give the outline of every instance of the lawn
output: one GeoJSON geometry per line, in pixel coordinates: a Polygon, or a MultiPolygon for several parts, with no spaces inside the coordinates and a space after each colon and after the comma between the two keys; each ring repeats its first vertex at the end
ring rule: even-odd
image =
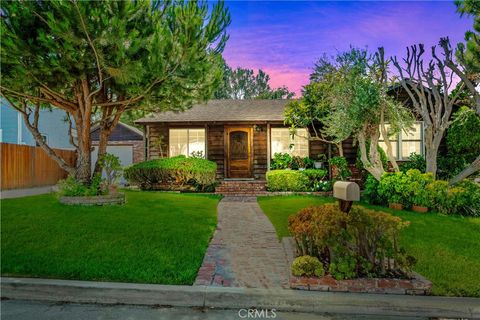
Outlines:
{"type": "Polygon", "coordinates": [[[217,222],[216,207],[220,197],[214,196],[152,192],[126,191],[127,203],[123,206],[85,207],[60,205],[54,195],[42,195],[16,199],[2,200],[1,231],[1,272],[3,276],[20,276],[88,280],[114,281],[168,284],[193,284],[217,222]]]}
{"type": "MultiPolygon", "coordinates": [[[[480,297],[480,218],[466,218],[458,216],[445,216],[433,213],[423,214],[412,212],[391,210],[387,208],[372,206],[364,204],[365,206],[389,212],[411,222],[410,226],[402,233],[401,244],[411,255],[415,256],[418,260],[415,270],[429,279],[433,282],[433,295],[461,296],[473,296],[480,297]]],[[[289,215],[296,213],[299,209],[311,205],[317,205],[333,200],[324,197],[306,196],[281,196],[277,197],[262,197],[258,199],[260,205],[275,227],[279,237],[289,236],[287,225],[289,215]]]]}

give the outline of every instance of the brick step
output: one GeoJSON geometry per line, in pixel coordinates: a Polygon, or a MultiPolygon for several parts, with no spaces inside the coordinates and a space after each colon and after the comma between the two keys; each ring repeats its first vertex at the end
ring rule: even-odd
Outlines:
{"type": "Polygon", "coordinates": [[[254,195],[263,194],[266,192],[266,181],[238,181],[234,180],[232,181],[222,181],[220,185],[217,187],[215,192],[218,194],[228,195],[245,196],[250,196],[254,195]]]}

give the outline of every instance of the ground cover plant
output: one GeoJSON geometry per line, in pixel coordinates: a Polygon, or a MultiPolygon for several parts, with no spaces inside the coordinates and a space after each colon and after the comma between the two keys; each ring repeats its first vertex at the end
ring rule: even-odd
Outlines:
{"type": "MultiPolygon", "coordinates": [[[[480,297],[480,277],[478,272],[480,265],[480,218],[451,215],[447,216],[435,213],[420,214],[404,210],[399,211],[367,204],[362,204],[363,207],[378,209],[392,214],[410,222],[410,226],[401,232],[400,239],[400,245],[405,248],[407,254],[414,256],[417,260],[414,270],[433,282],[432,294],[437,295],[460,296],[471,296],[480,297]]],[[[275,196],[273,197],[259,197],[258,201],[262,209],[275,227],[279,238],[289,236],[288,227],[288,217],[303,208],[314,205],[319,205],[334,201],[334,198],[314,196],[275,196]]]]}
{"type": "Polygon", "coordinates": [[[81,206],[66,206],[58,203],[54,195],[44,195],[14,199],[2,200],[1,231],[1,275],[87,280],[112,281],[188,285],[193,283],[216,225],[216,208],[219,198],[212,195],[178,194],[159,192],[125,191],[127,203],[122,206],[85,207],[81,206]]]}

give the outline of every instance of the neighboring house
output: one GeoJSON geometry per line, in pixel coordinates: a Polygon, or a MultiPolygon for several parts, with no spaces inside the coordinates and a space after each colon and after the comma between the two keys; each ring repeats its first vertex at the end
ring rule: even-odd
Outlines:
{"type": "MultiPolygon", "coordinates": [[[[5,100],[0,99],[0,142],[23,145],[36,146],[36,142],[32,135],[25,125],[24,120],[21,113],[12,108],[5,100]]],[[[53,148],[74,150],[74,146],[70,144],[68,132],[69,124],[65,121],[66,113],[60,109],[52,108],[51,110],[47,109],[40,110],[39,123],[39,130],[49,146],[53,148]]]]}
{"type": "MultiPolygon", "coordinates": [[[[127,166],[145,160],[144,153],[144,135],[142,131],[134,127],[121,122],[119,122],[110,135],[107,147],[107,153],[113,154],[119,157],[122,166],[127,166]]],[[[94,148],[92,152],[92,169],[97,160],[100,128],[96,126],[91,133],[92,144],[94,148]]]]}
{"type": "MultiPolygon", "coordinates": [[[[205,104],[195,105],[190,109],[183,112],[164,112],[152,117],[142,118],[135,122],[145,127],[146,137],[146,159],[203,153],[207,159],[217,162],[217,178],[252,178],[260,180],[265,179],[265,174],[270,166],[270,161],[275,153],[283,152],[302,157],[308,156],[314,159],[318,158],[319,154],[329,154],[329,145],[319,140],[307,140],[307,129],[297,129],[296,135],[292,137],[288,127],[284,125],[284,110],[289,100],[212,100],[205,104]]],[[[406,159],[411,152],[423,153],[423,140],[422,125],[419,121],[415,126],[415,131],[408,135],[402,133],[394,143],[398,160],[406,159]]],[[[355,163],[357,150],[351,138],[343,142],[344,155],[350,163],[355,163]]]]}

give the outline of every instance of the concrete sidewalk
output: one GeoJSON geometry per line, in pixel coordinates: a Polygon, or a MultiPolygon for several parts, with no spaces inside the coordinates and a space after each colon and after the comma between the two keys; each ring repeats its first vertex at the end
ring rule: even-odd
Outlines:
{"type": "Polygon", "coordinates": [[[0,199],[18,198],[23,197],[35,195],[44,194],[52,192],[52,188],[55,186],[41,186],[43,187],[29,188],[21,189],[1,190],[0,193],[0,199]]]}
{"type": "Polygon", "coordinates": [[[257,289],[202,286],[179,286],[82,281],[22,278],[13,278],[3,277],[1,281],[1,298],[28,300],[99,304],[118,304],[152,306],[194,307],[207,308],[234,309],[246,308],[271,309],[287,312],[291,311],[296,312],[327,314],[416,317],[465,318],[480,318],[480,299],[474,298],[461,298],[371,294],[344,293],[300,291],[281,289],[257,289]]]}

